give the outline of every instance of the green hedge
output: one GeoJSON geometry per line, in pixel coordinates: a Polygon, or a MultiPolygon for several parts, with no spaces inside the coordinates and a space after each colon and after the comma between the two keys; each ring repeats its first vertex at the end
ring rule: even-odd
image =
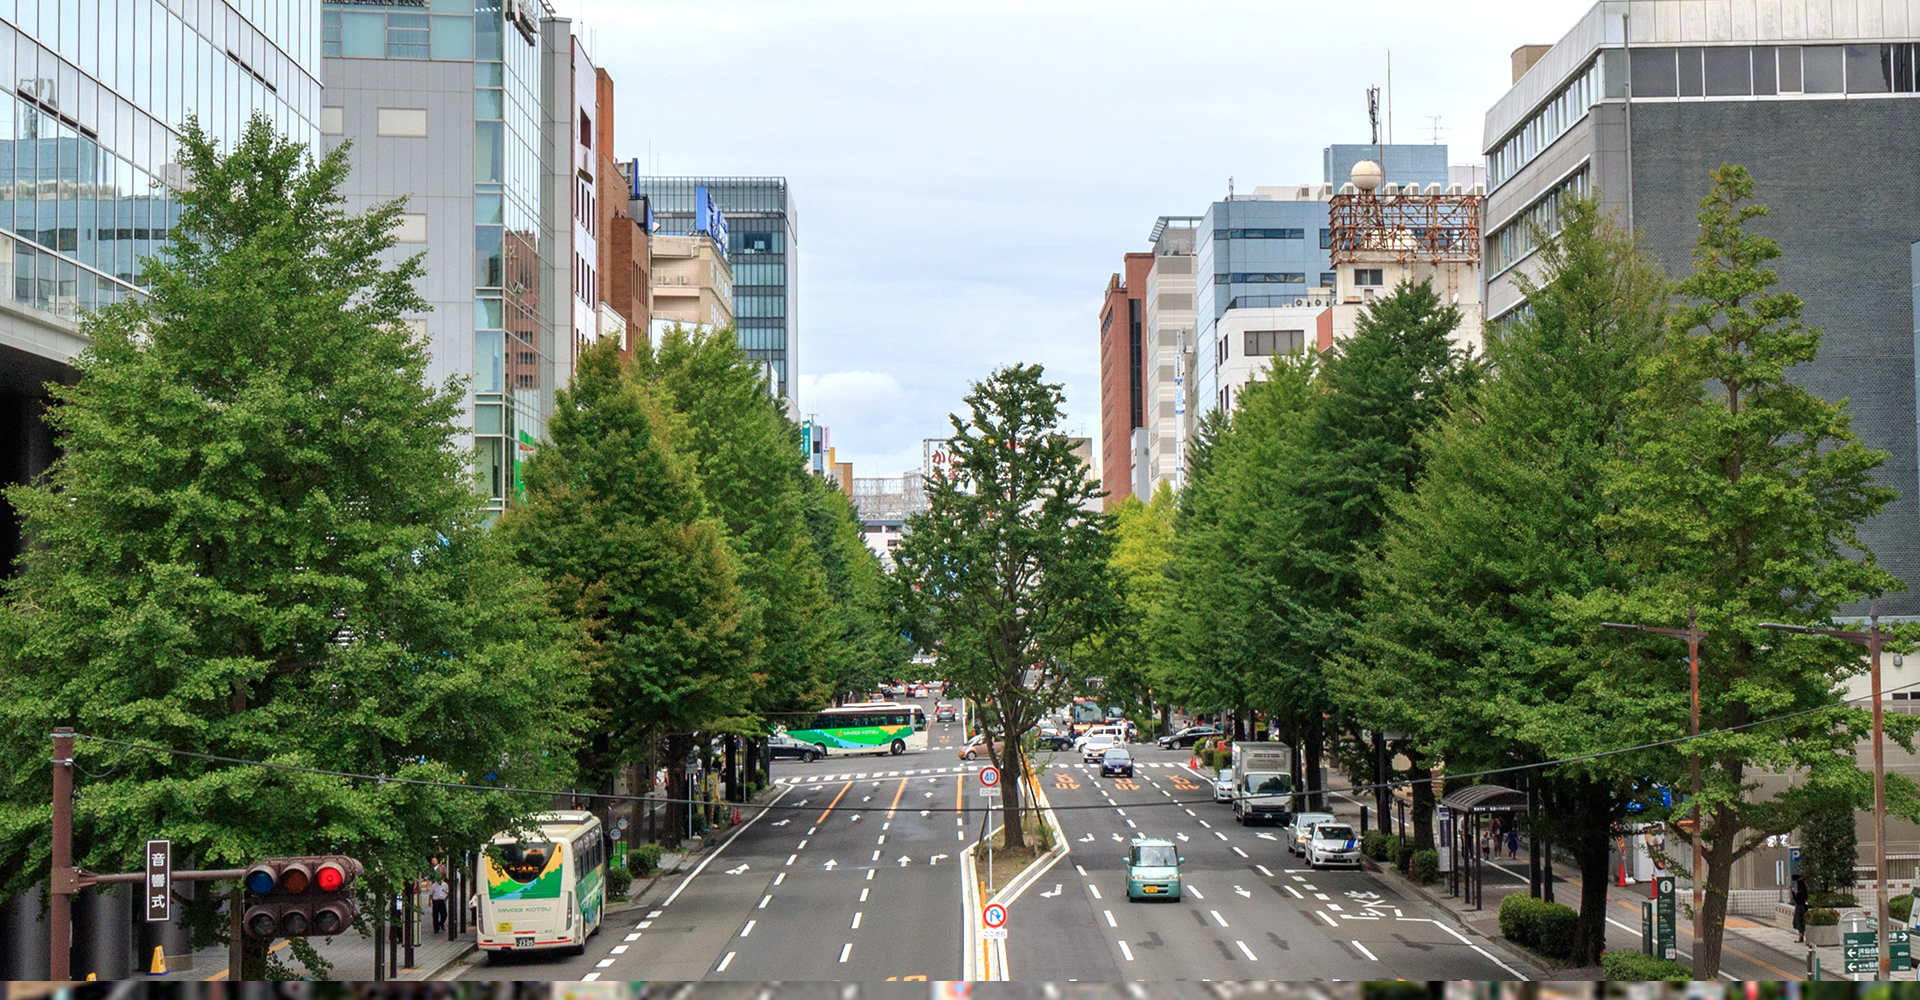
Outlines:
{"type": "Polygon", "coordinates": [[[1511,894],[1503,899],[1498,911],[1498,922],[1501,934],[1509,940],[1554,959],[1570,958],[1577,924],[1577,913],[1571,907],[1538,899],[1522,894],[1511,894]]]}
{"type": "Polygon", "coordinates": [[[629,851],[628,864],[634,878],[649,878],[657,871],[664,849],[660,844],[647,843],[636,845],[629,851]]]}
{"type": "Polygon", "coordinates": [[[1412,852],[1410,859],[1409,875],[1417,884],[1428,885],[1438,881],[1440,875],[1438,854],[1436,850],[1429,849],[1412,852]]]}
{"type": "Polygon", "coordinates": [[[633,878],[626,868],[616,864],[610,864],[607,869],[606,877],[607,883],[607,896],[609,900],[618,900],[625,899],[630,890],[633,878]]]}
{"type": "Polygon", "coordinates": [[[1607,981],[1658,981],[1679,984],[1691,982],[1693,978],[1692,970],[1678,962],[1654,957],[1637,951],[1611,950],[1603,953],[1602,960],[1603,978],[1607,981]]]}
{"type": "Polygon", "coordinates": [[[1846,908],[1858,905],[1856,896],[1852,892],[1836,891],[1834,892],[1814,892],[1809,895],[1808,905],[1812,908],[1846,908]]]}
{"type": "Polygon", "coordinates": [[[1376,861],[1385,861],[1392,857],[1397,839],[1379,830],[1368,831],[1362,841],[1362,850],[1366,856],[1376,861]]]}
{"type": "Polygon", "coordinates": [[[1413,856],[1420,850],[1412,839],[1401,840],[1396,837],[1392,851],[1393,864],[1403,874],[1409,874],[1413,856]]]}
{"type": "Polygon", "coordinates": [[[1890,898],[1889,903],[1889,914],[1891,918],[1910,923],[1914,898],[1910,893],[1890,898]]]}
{"type": "Polygon", "coordinates": [[[1832,926],[1837,925],[1839,915],[1837,910],[1830,908],[1813,908],[1808,911],[1806,921],[1809,926],[1832,926]]]}

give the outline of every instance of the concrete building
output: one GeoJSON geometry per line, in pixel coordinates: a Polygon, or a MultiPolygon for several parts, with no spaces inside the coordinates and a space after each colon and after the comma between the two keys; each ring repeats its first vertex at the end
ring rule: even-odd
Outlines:
{"type": "Polygon", "coordinates": [[[1143,297],[1142,366],[1143,425],[1135,429],[1131,478],[1133,494],[1148,501],[1163,482],[1177,489],[1182,482],[1185,417],[1183,347],[1194,338],[1196,289],[1195,268],[1199,217],[1164,216],[1157,220],[1150,241],[1153,263],[1147,275],[1143,297]]]}
{"type": "Polygon", "coordinates": [[[1127,253],[1124,259],[1124,272],[1113,274],[1106,289],[1100,315],[1101,448],[1100,457],[1101,482],[1109,508],[1133,493],[1134,431],[1144,423],[1142,322],[1146,279],[1155,259],[1151,253],[1127,253]]]}
{"type": "Polygon", "coordinates": [[[568,381],[580,337],[597,330],[597,309],[575,298],[591,279],[573,265],[572,243],[596,229],[575,179],[598,168],[590,150],[596,77],[571,35],[570,22],[552,18],[539,0],[504,7],[471,7],[457,14],[329,2],[322,5],[325,91],[321,119],[329,147],[351,140],[353,169],[344,188],[350,212],[404,196],[408,206],[395,256],[425,251],[427,267],[418,289],[433,309],[415,320],[430,345],[429,379],[466,378],[478,477],[495,511],[517,493],[519,465],[545,433],[556,388],[568,381]]]}
{"type": "Polygon", "coordinates": [[[638,177],[634,186],[635,195],[648,199],[657,222],[657,234],[686,235],[704,231],[696,219],[700,189],[704,189],[712,207],[727,218],[726,255],[733,266],[730,323],[736,327],[740,344],[750,357],[771,365],[778,393],[788,400],[790,414],[798,415],[797,207],[787,180],[782,177],[638,177]]]}
{"type": "MultiPolygon", "coordinates": [[[[317,143],[320,112],[321,12],[316,4],[282,5],[273,18],[257,5],[233,3],[164,4],[156,0],[65,0],[59,3],[0,5],[0,242],[0,485],[21,484],[44,472],[55,455],[53,437],[40,418],[46,404],[44,383],[72,381],[70,361],[87,343],[76,322],[87,311],[122,299],[135,290],[139,259],[155,252],[178,216],[177,126],[191,113],[220,144],[229,148],[253,113],[265,113],[283,135],[300,142],[317,143]]],[[[11,507],[0,501],[0,575],[10,574],[22,543],[11,507]]]]}
{"type": "Polygon", "coordinates": [[[651,238],[652,320],[655,331],[675,324],[723,329],[735,325],[733,271],[719,244],[705,235],[655,235],[651,238]]]}
{"type": "Polygon", "coordinates": [[[620,336],[622,350],[629,358],[646,339],[651,323],[651,272],[650,223],[644,209],[636,218],[630,196],[633,171],[615,159],[614,107],[615,91],[611,77],[603,70],[596,70],[596,101],[599,111],[595,124],[597,166],[595,174],[598,215],[599,336],[620,336]]]}
{"type": "Polygon", "coordinates": [[[1363,160],[1330,203],[1330,261],[1335,273],[1332,305],[1324,321],[1320,350],[1352,335],[1368,303],[1405,283],[1430,281],[1441,302],[1457,308],[1462,316],[1452,338],[1457,349],[1477,354],[1482,346],[1480,211],[1486,194],[1480,187],[1382,183],[1378,165],[1363,160]]]}
{"type": "Polygon", "coordinates": [[[1849,399],[1853,429],[1866,446],[1890,453],[1875,478],[1901,495],[1860,529],[1860,539],[1909,589],[1880,598],[1881,615],[1920,616],[1920,440],[1916,436],[1914,241],[1920,238],[1920,165],[1906,149],[1920,124],[1920,84],[1915,78],[1915,43],[1920,40],[1920,6],[1907,0],[1748,0],[1730,4],[1688,0],[1648,4],[1606,0],[1591,7],[1556,44],[1515,54],[1513,87],[1488,111],[1484,132],[1490,190],[1485,211],[1485,302],[1490,322],[1524,305],[1514,277],[1538,266],[1527,223],[1552,224],[1562,192],[1592,190],[1642,237],[1642,249],[1675,278],[1690,273],[1699,201],[1710,188],[1709,171],[1724,162],[1746,164],[1755,174],[1757,199],[1772,211],[1748,227],[1777,241],[1786,255],[1772,264],[1782,288],[1804,298],[1804,322],[1825,332],[1818,360],[1793,371],[1796,381],[1827,399],[1849,399]]]}

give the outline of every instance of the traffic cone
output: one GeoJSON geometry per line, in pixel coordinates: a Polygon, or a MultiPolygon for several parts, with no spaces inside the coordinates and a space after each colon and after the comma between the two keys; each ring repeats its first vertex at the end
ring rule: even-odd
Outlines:
{"type": "Polygon", "coordinates": [[[163,946],[155,946],[148,975],[153,976],[160,976],[167,974],[167,969],[163,946]]]}
{"type": "Polygon", "coordinates": [[[1628,884],[1626,873],[1626,867],[1623,859],[1620,863],[1618,873],[1617,885],[1623,887],[1628,884]]]}

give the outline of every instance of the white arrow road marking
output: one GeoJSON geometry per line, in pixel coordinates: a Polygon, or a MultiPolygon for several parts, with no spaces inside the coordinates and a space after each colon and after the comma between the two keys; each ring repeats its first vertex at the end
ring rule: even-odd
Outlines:
{"type": "Polygon", "coordinates": [[[870,801],[872,796],[864,796],[862,800],[864,802],[870,801]]]}
{"type": "Polygon", "coordinates": [[[929,815],[929,810],[921,810],[919,814],[923,819],[929,815]]]}
{"type": "Polygon", "coordinates": [[[1258,838],[1273,841],[1278,840],[1272,833],[1260,832],[1255,834],[1258,838]]]}
{"type": "Polygon", "coordinates": [[[837,865],[837,860],[830,859],[822,866],[827,870],[833,870],[837,865]]]}
{"type": "Polygon", "coordinates": [[[770,826],[777,827],[781,827],[791,823],[791,819],[785,819],[769,824],[770,826]]]}
{"type": "Polygon", "coordinates": [[[910,857],[903,855],[898,859],[900,867],[906,867],[910,862],[910,857]]]}
{"type": "Polygon", "coordinates": [[[1238,885],[1234,885],[1234,890],[1235,892],[1245,898],[1251,898],[1252,893],[1238,885]]]}
{"type": "Polygon", "coordinates": [[[1190,838],[1184,833],[1176,833],[1176,839],[1183,843],[1188,841],[1190,838]]]}
{"type": "Polygon", "coordinates": [[[1116,833],[1110,835],[1115,842],[1123,842],[1123,838],[1116,833]]]}
{"type": "Polygon", "coordinates": [[[935,794],[932,792],[926,792],[925,797],[931,798],[935,794]]]}
{"type": "Polygon", "coordinates": [[[1093,842],[1096,838],[1090,833],[1082,838],[1079,838],[1079,842],[1086,843],[1093,842]]]}
{"type": "Polygon", "coordinates": [[[1051,892],[1042,892],[1038,894],[1045,898],[1052,898],[1060,896],[1063,891],[1062,884],[1056,884],[1054,888],[1051,892]]]}
{"type": "Polygon", "coordinates": [[[727,870],[724,874],[733,875],[739,875],[749,870],[750,865],[742,863],[743,864],[733,869],[727,870]]]}
{"type": "Polygon", "coordinates": [[[950,855],[942,854],[936,854],[930,857],[929,862],[930,865],[936,865],[938,860],[946,859],[950,855]]]}

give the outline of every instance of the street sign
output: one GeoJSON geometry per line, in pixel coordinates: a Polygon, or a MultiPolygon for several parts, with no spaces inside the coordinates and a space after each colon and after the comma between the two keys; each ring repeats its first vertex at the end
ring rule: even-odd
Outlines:
{"type": "Polygon", "coordinates": [[[1795,846],[1789,848],[1788,857],[1788,877],[1798,876],[1801,872],[1801,847],[1795,846]]]}
{"type": "Polygon", "coordinates": [[[607,837],[614,841],[619,841],[623,836],[623,831],[617,828],[607,832],[607,837]]]}
{"type": "MultiPolygon", "coordinates": [[[[1842,934],[1846,972],[1851,973],[1877,973],[1879,960],[1877,931],[1859,931],[1842,934]]],[[[1910,936],[1908,931],[1892,931],[1889,935],[1889,949],[1891,960],[1891,970],[1895,972],[1911,971],[1912,965],[1910,936]]]]}
{"type": "Polygon", "coordinates": [[[996,787],[988,787],[986,788],[981,788],[977,790],[978,795],[985,797],[997,797],[1000,793],[1000,789],[996,787]]]}
{"type": "Polygon", "coordinates": [[[996,767],[989,765],[982,767],[979,773],[979,780],[981,785],[989,788],[996,787],[1000,780],[1000,772],[996,767]]]}
{"type": "Polygon", "coordinates": [[[1001,927],[999,928],[988,928],[981,931],[980,935],[982,939],[995,940],[1006,940],[1008,936],[1007,928],[1001,927]]]}
{"type": "Polygon", "coordinates": [[[1651,956],[1656,955],[1656,928],[1655,905],[1652,899],[1642,901],[1641,913],[1642,919],[1642,950],[1644,954],[1651,956]]]}
{"type": "Polygon", "coordinates": [[[1662,874],[1655,879],[1655,908],[1656,956],[1670,960],[1677,959],[1677,918],[1675,894],[1675,878],[1669,874],[1662,874]]]}
{"type": "Polygon", "coordinates": [[[171,849],[169,840],[148,840],[146,844],[145,886],[146,918],[147,922],[168,922],[171,915],[171,849]]]}
{"type": "Polygon", "coordinates": [[[1005,905],[998,903],[989,903],[982,910],[982,920],[987,928],[1003,928],[1007,919],[1007,911],[1005,905]]]}

